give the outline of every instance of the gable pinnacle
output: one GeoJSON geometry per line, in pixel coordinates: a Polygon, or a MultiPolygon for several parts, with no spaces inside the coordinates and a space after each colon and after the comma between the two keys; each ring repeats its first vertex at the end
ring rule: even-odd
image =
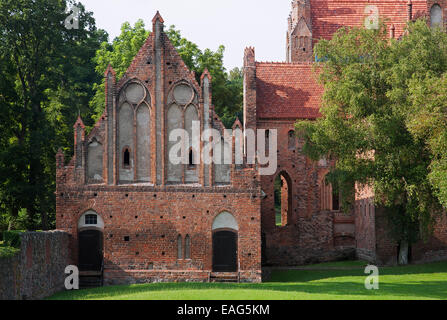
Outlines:
{"type": "Polygon", "coordinates": [[[157,12],[153,19],[152,18],[152,23],[155,24],[157,20],[161,22],[162,23],[164,23],[164,21],[160,13],[159,12],[158,10],[157,12]]]}

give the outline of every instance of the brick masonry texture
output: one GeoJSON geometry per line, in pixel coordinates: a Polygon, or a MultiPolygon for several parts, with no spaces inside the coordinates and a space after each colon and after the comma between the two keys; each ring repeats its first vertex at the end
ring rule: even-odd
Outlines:
{"type": "Polygon", "coordinates": [[[64,282],[66,276],[64,272],[66,267],[71,264],[70,249],[70,237],[68,233],[57,231],[50,232],[41,232],[25,233],[21,235],[21,244],[20,253],[11,258],[0,258],[0,300],[26,300],[41,299],[52,295],[57,292],[64,290],[64,282]]]}
{"type": "MultiPolygon", "coordinates": [[[[302,152],[303,142],[297,139],[293,131],[295,119],[314,119],[319,118],[323,88],[318,84],[312,64],[312,48],[320,38],[328,39],[340,26],[361,26],[367,17],[365,6],[375,4],[390,29],[394,25],[394,38],[400,37],[408,20],[423,16],[429,18],[432,1],[389,1],[293,0],[287,39],[287,63],[256,62],[255,48],[246,48],[244,55],[244,112],[243,125],[238,120],[232,128],[278,130],[278,168],[273,176],[259,176],[258,165],[237,165],[222,166],[201,164],[196,167],[172,166],[168,161],[170,146],[168,139],[171,128],[187,128],[192,116],[201,122],[201,129],[212,128],[222,132],[224,128],[212,105],[212,79],[206,69],[199,82],[186,66],[163,31],[163,18],[157,13],[153,20],[153,30],[123,77],[115,80],[115,73],[110,66],[106,72],[106,98],[104,115],[88,135],[80,118],[75,125],[75,154],[67,164],[61,151],[57,155],[57,227],[70,235],[70,255],[74,262],[78,263],[78,223],[82,215],[91,210],[103,219],[104,265],[104,284],[118,284],[175,281],[209,282],[213,267],[213,224],[219,213],[230,213],[238,224],[237,236],[237,269],[242,282],[258,282],[269,275],[262,273],[262,266],[287,266],[345,259],[357,257],[381,264],[396,264],[398,246],[388,235],[387,223],[380,209],[374,207],[374,193],[366,187],[357,188],[356,209],[347,216],[335,208],[324,179],[332,164],[324,159],[318,162],[311,161],[302,152]],[[282,226],[275,223],[274,182],[278,175],[282,177],[282,226]],[[178,237],[191,239],[190,259],[178,258],[178,237]],[[145,145],[140,132],[149,132],[149,151],[141,152],[145,145]],[[137,118],[141,106],[149,108],[147,118],[137,118]],[[129,153],[129,163],[123,163],[124,145],[129,153]],[[150,172],[149,177],[142,176],[141,171],[150,172]],[[130,110],[124,118],[122,110],[130,110]]],[[[445,219],[440,219],[433,238],[412,248],[413,262],[424,262],[447,258],[447,227],[445,219]]],[[[441,1],[443,10],[447,4],[441,1]]]]}

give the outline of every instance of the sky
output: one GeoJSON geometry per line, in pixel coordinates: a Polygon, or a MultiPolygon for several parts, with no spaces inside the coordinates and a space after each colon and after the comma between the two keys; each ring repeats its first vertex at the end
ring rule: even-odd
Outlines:
{"type": "Polygon", "coordinates": [[[227,70],[237,67],[241,67],[243,63],[244,48],[250,46],[255,47],[256,61],[285,61],[286,47],[287,18],[291,9],[291,0],[224,0],[220,1],[212,0],[80,0],[85,6],[88,11],[92,11],[96,20],[97,27],[106,30],[109,34],[111,40],[120,34],[120,28],[123,22],[128,21],[133,25],[138,19],[143,19],[148,30],[152,29],[152,19],[158,9],[165,22],[165,26],[175,25],[177,29],[181,31],[182,36],[195,43],[203,50],[208,48],[214,51],[221,45],[225,46],[224,64],[227,70]]]}

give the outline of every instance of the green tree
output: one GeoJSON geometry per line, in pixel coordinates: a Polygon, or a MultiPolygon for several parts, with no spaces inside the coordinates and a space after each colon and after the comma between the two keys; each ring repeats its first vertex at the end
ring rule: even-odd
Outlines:
{"type": "Polygon", "coordinates": [[[445,71],[440,77],[439,74],[427,74],[426,78],[421,80],[413,79],[410,81],[409,88],[411,107],[409,114],[408,128],[415,138],[424,142],[431,155],[431,160],[429,178],[432,185],[439,200],[446,209],[447,207],[447,74],[445,71]]]}
{"type": "Polygon", "coordinates": [[[353,206],[354,183],[373,185],[376,205],[384,208],[391,226],[391,234],[400,245],[399,261],[402,265],[408,263],[408,246],[431,234],[435,213],[442,211],[429,179],[431,156],[422,140],[414,138],[408,127],[411,107],[410,82],[424,79],[427,74],[439,74],[447,69],[446,58],[447,36],[436,30],[430,30],[423,20],[408,25],[408,33],[400,41],[388,40],[386,29],[383,24],[379,30],[341,28],[330,41],[322,40],[316,46],[316,55],[324,58],[316,66],[320,80],[325,89],[321,111],[323,117],[314,122],[301,121],[296,124],[297,131],[305,141],[304,152],[315,161],[325,156],[337,161],[327,178],[341,193],[343,209],[349,211],[353,206]]]}
{"type": "Polygon", "coordinates": [[[43,230],[53,226],[54,220],[55,163],[54,159],[58,143],[67,141],[72,132],[72,128],[61,125],[69,118],[73,120],[79,111],[87,112],[82,104],[88,100],[89,89],[96,79],[96,74],[88,71],[92,55],[99,47],[99,43],[103,41],[105,34],[97,31],[91,13],[86,12],[82,4],[63,0],[0,0],[0,68],[1,72],[0,87],[0,207],[10,218],[11,224],[25,208],[27,219],[26,228],[34,229],[39,225],[43,230]],[[68,15],[65,10],[75,4],[80,9],[79,22],[79,29],[68,30],[65,26],[65,21],[68,15]]]}

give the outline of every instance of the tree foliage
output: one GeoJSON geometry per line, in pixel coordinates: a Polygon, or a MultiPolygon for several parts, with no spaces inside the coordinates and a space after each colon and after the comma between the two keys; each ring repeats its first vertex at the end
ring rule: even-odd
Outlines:
{"type": "Polygon", "coordinates": [[[97,76],[92,70],[92,58],[101,43],[106,37],[105,32],[97,30],[91,13],[86,12],[82,4],[61,0],[0,0],[0,69],[1,73],[0,88],[0,210],[9,216],[8,222],[11,226],[24,209],[27,217],[26,225],[27,229],[34,229],[39,225],[44,229],[52,228],[54,219],[55,162],[54,157],[59,145],[72,145],[72,126],[66,123],[72,124],[78,113],[89,114],[88,105],[92,84],[97,80],[97,76]],[[68,30],[64,25],[67,17],[66,8],[75,4],[80,8],[79,29],[68,30]]]}
{"type": "Polygon", "coordinates": [[[435,135],[428,135],[436,140],[440,131],[446,132],[445,122],[438,114],[430,112],[445,107],[445,100],[438,98],[441,91],[439,79],[447,69],[447,35],[437,30],[431,30],[423,20],[409,24],[407,32],[400,41],[388,39],[386,29],[383,23],[379,30],[369,30],[361,28],[341,28],[331,40],[321,40],[316,47],[316,56],[325,58],[315,66],[324,89],[322,112],[323,117],[314,122],[302,121],[297,123],[297,132],[305,139],[304,151],[310,158],[317,160],[326,155],[337,161],[328,176],[328,181],[340,189],[344,210],[350,210],[353,205],[354,183],[373,185],[376,204],[386,209],[392,228],[392,234],[397,241],[411,243],[430,235],[435,215],[441,208],[432,183],[440,180],[435,170],[437,162],[432,163],[436,155],[430,149],[443,150],[436,144],[429,148],[431,139],[426,139],[427,127],[421,127],[424,118],[432,117],[428,121],[435,135]],[[429,90],[432,94],[431,107],[427,107],[424,97],[429,90]],[[422,129],[423,136],[417,137],[418,129],[422,129]]]}

